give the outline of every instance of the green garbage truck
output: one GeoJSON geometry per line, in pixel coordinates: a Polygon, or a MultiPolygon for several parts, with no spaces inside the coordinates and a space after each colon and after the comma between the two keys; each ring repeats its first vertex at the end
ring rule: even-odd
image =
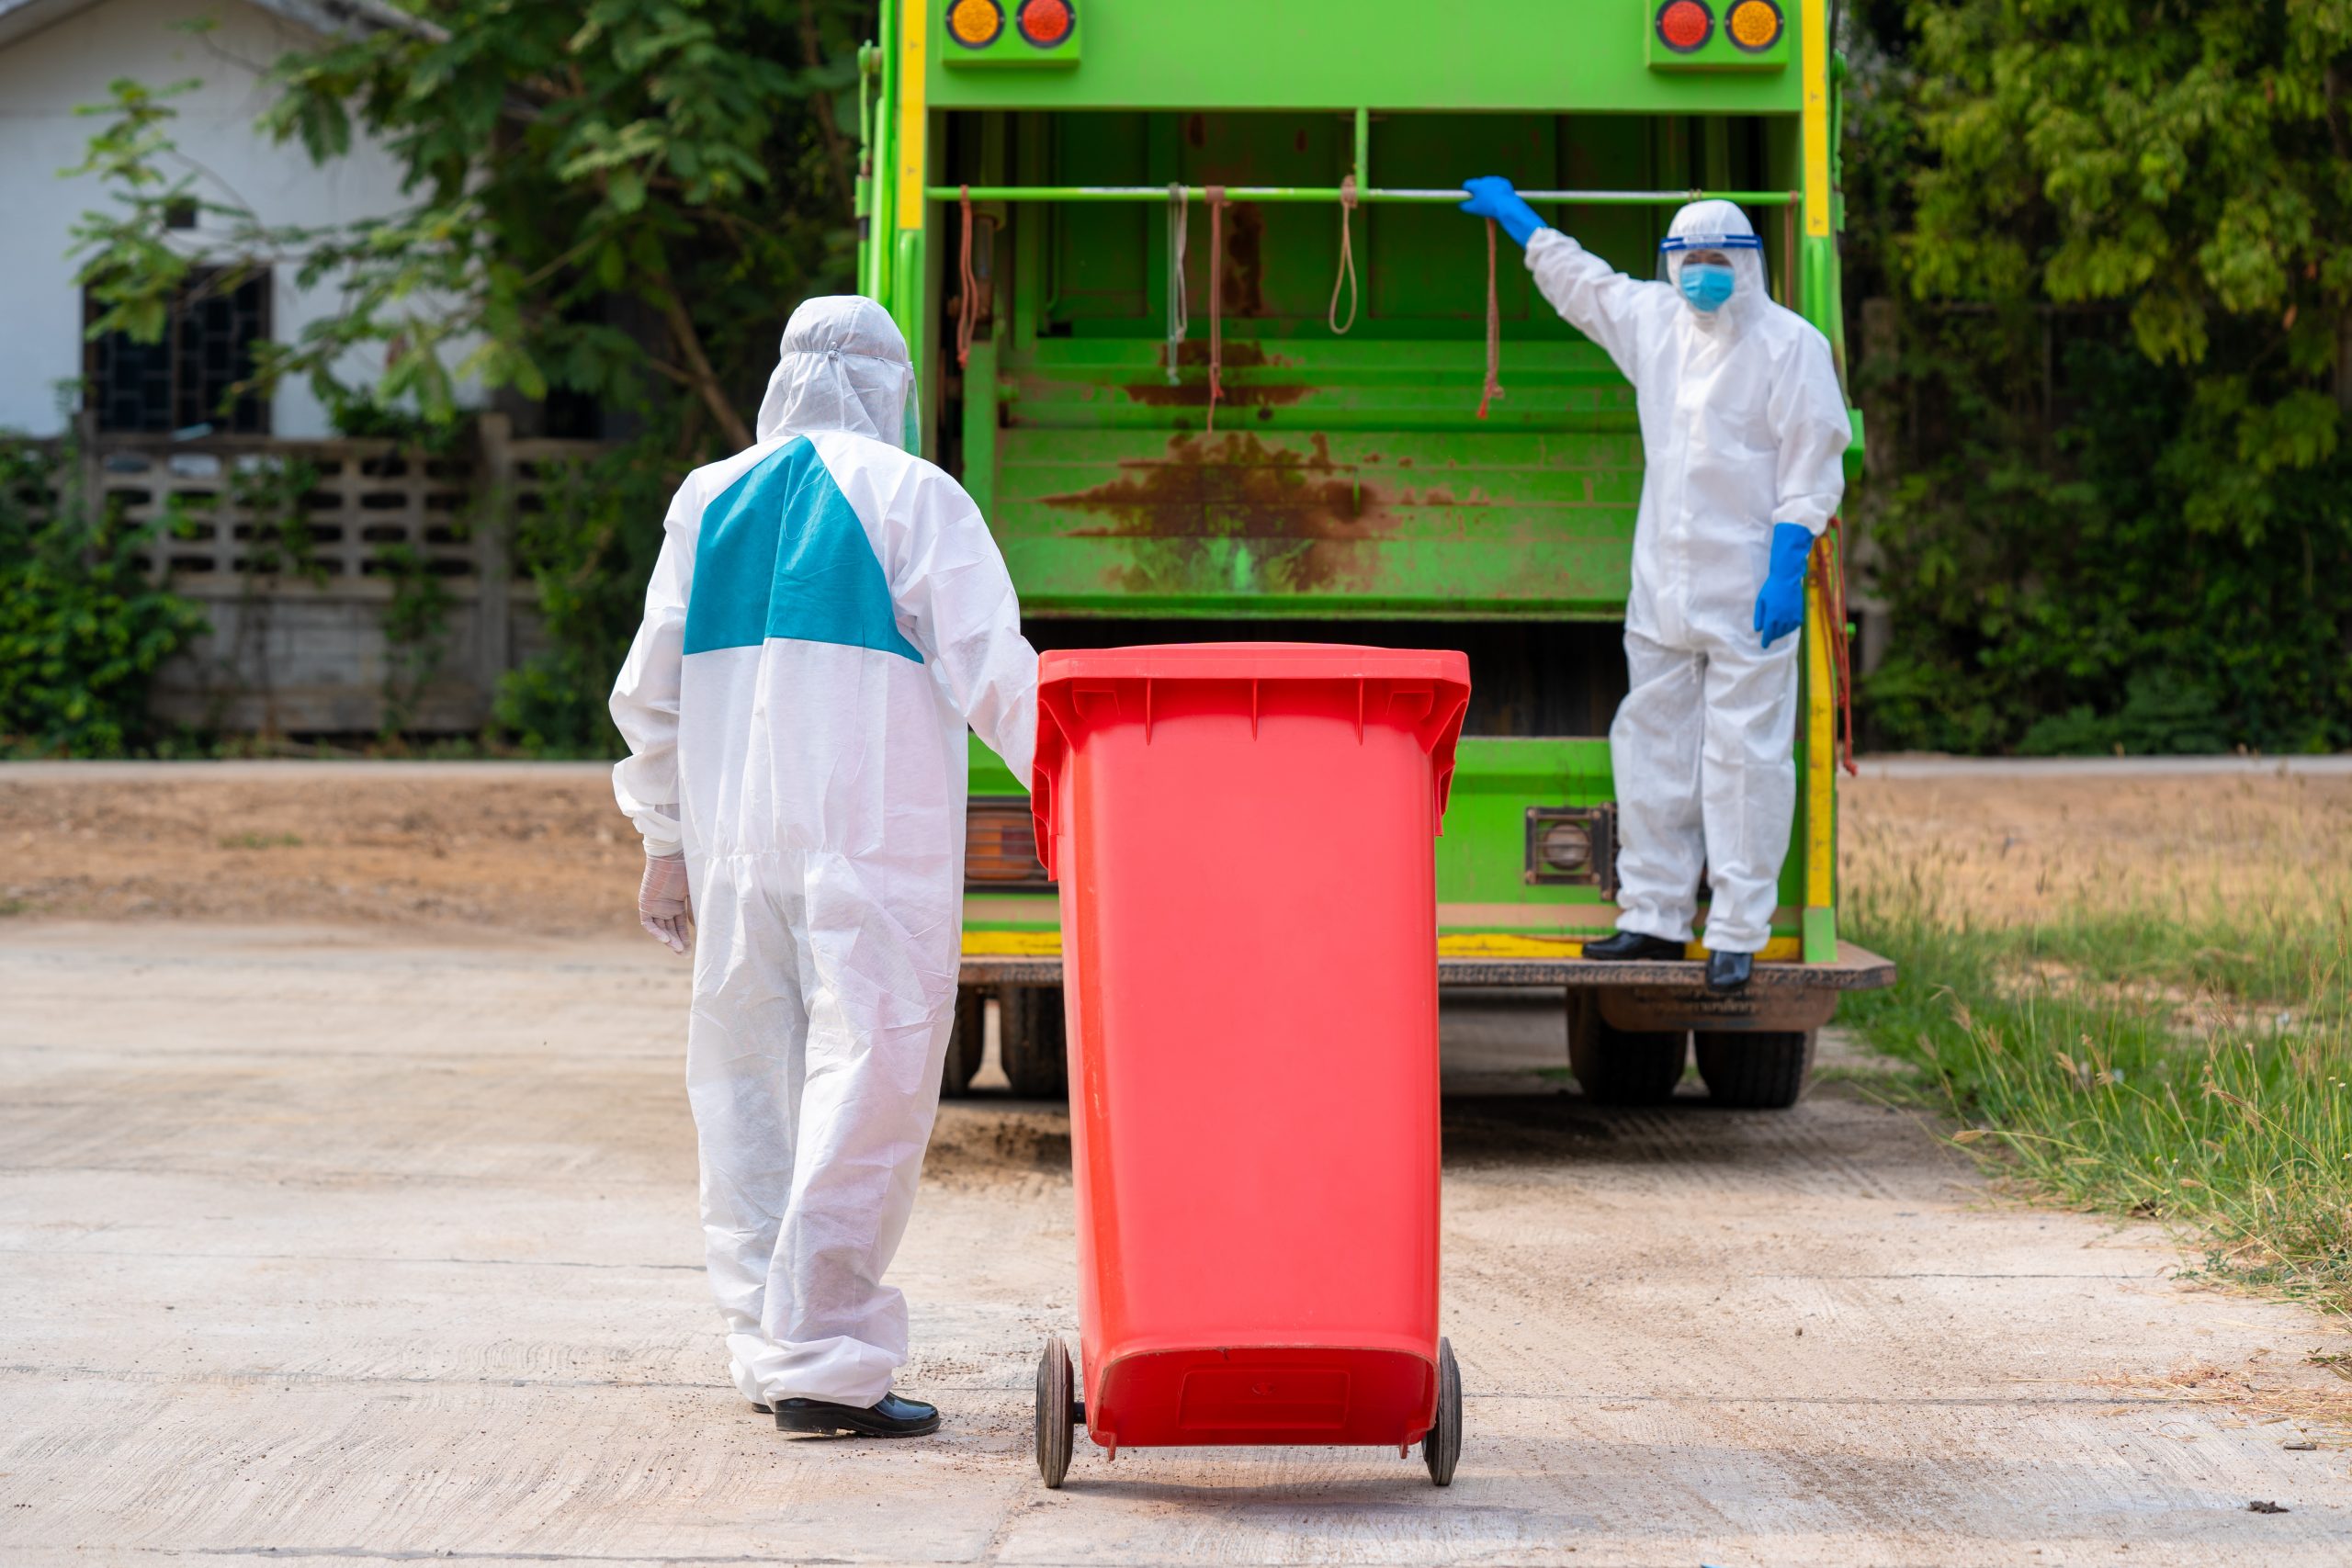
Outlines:
{"type": "MultiPolygon", "coordinates": [[[[1606,729],[1626,682],[1621,641],[1643,457],[1632,390],[1603,353],[1548,308],[1511,247],[1453,209],[1470,174],[1507,174],[1550,220],[1623,269],[1645,276],[1672,211],[1698,195],[1727,196],[1751,215],[1776,296],[1841,347],[1836,80],[1824,0],[881,0],[879,40],[862,52],[858,287],[893,311],[919,367],[922,450],[958,476],[995,531],[1040,649],[1204,640],[1305,640],[1464,649],[1476,688],[1436,864],[1443,982],[1560,988],[1570,1066],[1595,1100],[1640,1104],[1668,1098],[1692,1056],[1716,1101],[1767,1109],[1794,1102],[1838,993],[1891,979],[1887,964],[1838,940],[1835,843],[1842,567],[1817,554],[1804,638],[1800,803],[1770,943],[1746,992],[1708,994],[1697,963],[1611,964],[1582,958],[1582,943],[1614,928],[1615,797],[1606,729]]],[[[998,1001],[1001,1066],[1021,1094],[1065,1091],[1057,901],[1035,855],[1023,782],[975,747],[961,1005],[945,1090],[961,1092],[978,1066],[984,1003],[998,1001]]],[[[1201,931],[1196,959],[1212,976],[1221,933],[1201,931]]]]}

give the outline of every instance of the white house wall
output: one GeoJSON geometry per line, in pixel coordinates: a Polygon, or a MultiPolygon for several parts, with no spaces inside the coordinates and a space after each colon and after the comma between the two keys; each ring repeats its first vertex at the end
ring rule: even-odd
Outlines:
{"type": "MultiPolygon", "coordinates": [[[[78,164],[102,119],[75,113],[78,106],[107,102],[111,81],[127,77],[157,86],[195,77],[203,85],[171,100],[179,112],[171,131],[208,198],[251,209],[266,224],[330,225],[405,208],[397,165],[380,148],[356,142],[350,155],[316,166],[298,144],[275,145],[254,128],[272,97],[262,77],[279,54],[319,41],[305,30],[243,0],[101,0],[77,9],[60,6],[61,20],[0,46],[0,427],[49,435],[62,428],[55,384],[80,378],[83,365],[82,302],[67,252],[71,229],[83,211],[106,205],[108,194],[95,177],[59,178],[59,171],[78,164]],[[209,17],[219,25],[204,35],[177,30],[175,25],[209,17]]],[[[331,288],[298,290],[288,265],[273,275],[272,335],[291,342],[309,321],[334,313],[338,294],[331,288]]],[[[272,434],[297,438],[330,434],[326,413],[306,385],[297,380],[277,391],[272,434]]],[[[366,379],[372,367],[357,361],[344,367],[351,379],[366,379]]]]}

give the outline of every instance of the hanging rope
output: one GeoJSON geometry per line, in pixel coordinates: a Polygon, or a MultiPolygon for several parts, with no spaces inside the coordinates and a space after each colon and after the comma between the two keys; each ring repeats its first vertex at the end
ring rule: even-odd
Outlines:
{"type": "Polygon", "coordinates": [[[1205,186],[1212,224],[1210,267],[1211,302],[1208,407],[1206,430],[1214,434],[1216,407],[1222,397],[1222,302],[1224,266],[1223,212],[1226,203],[1226,187],[1218,184],[1205,186]]]}
{"type": "Polygon", "coordinates": [[[1487,258],[1486,358],[1485,378],[1476,417],[1482,421],[1487,418],[1490,403],[1507,395],[1499,382],[1499,309],[1497,281],[1497,224],[1489,218],[1486,222],[1487,258]]]}
{"type": "Polygon", "coordinates": [[[974,264],[974,211],[968,184],[960,187],[961,241],[960,271],[960,294],[956,330],[956,358],[959,368],[967,367],[978,314],[978,290],[974,264]]]}
{"type": "Polygon", "coordinates": [[[1839,739],[1839,762],[1849,775],[1859,775],[1854,757],[1852,705],[1852,667],[1846,587],[1846,568],[1840,519],[1833,514],[1814,556],[1814,570],[1821,587],[1824,615],[1826,624],[1834,693],[1841,731],[1839,739]]]}
{"type": "Polygon", "coordinates": [[[1340,216],[1339,267],[1328,318],[1331,329],[1335,334],[1344,335],[1351,330],[1357,314],[1360,298],[1356,267],[1351,252],[1351,220],[1358,202],[1355,175],[1351,173],[1343,178],[1340,187],[1340,216]],[[1337,304],[1343,286],[1350,297],[1350,312],[1345,325],[1337,319],[1337,304]]]}
{"type": "Polygon", "coordinates": [[[1168,269],[1166,379],[1170,387],[1180,383],[1179,365],[1189,325],[1185,276],[1189,205],[1186,188],[1181,184],[1170,185],[1167,212],[1167,264],[1168,269]]]}

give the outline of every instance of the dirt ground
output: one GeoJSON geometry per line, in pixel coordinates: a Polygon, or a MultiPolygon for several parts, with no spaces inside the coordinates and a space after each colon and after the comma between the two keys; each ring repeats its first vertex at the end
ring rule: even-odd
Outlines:
{"type": "Polygon", "coordinates": [[[1866,1093],[1873,1065],[1845,1056],[1794,1112],[1600,1111],[1562,1087],[1556,995],[1458,999],[1446,1013],[1444,1321],[1464,1370],[1467,1438],[1455,1485],[1434,1490],[1415,1458],[1346,1450],[1080,1451],[1065,1492],[1042,1490],[1030,1455],[1033,1366],[1044,1335],[1077,1327],[1067,1121],[1059,1111],[989,1099],[948,1106],[895,1277],[911,1298],[916,1354],[901,1385],[946,1407],[942,1438],[907,1445],[783,1439],[731,1391],[698,1262],[694,1149],[678,1077],[684,967],[642,941],[180,921],[74,924],[33,919],[0,935],[0,1561],[37,1568],[178,1556],[321,1564],[450,1557],[491,1563],[1533,1563],[1817,1568],[1854,1564],[2341,1564],[2352,1525],[2346,1450],[2320,1417],[2348,1388],[2310,1360],[2344,1344],[2303,1313],[2171,1280],[2179,1256],[2155,1234],[1996,1202],[1951,1148],[1866,1093]]]}
{"type": "Polygon", "coordinates": [[[575,765],[291,763],[200,764],[103,770],[94,782],[76,769],[0,765],[0,907],[25,914],[155,920],[323,921],[415,927],[458,925],[559,937],[637,931],[633,899],[643,857],[634,829],[614,805],[607,769],[575,765]]]}
{"type": "MultiPolygon", "coordinates": [[[[631,931],[639,853],[632,830],[613,806],[605,769],[570,764],[356,764],[288,762],[91,769],[0,765],[0,911],[73,918],[346,922],[417,927],[453,925],[556,936],[631,931]]],[[[2320,774],[1984,772],[1962,767],[1916,777],[1872,770],[1845,786],[1842,844],[1850,894],[1908,877],[1931,878],[1938,896],[1977,919],[2008,921],[2052,914],[2076,901],[2215,911],[2316,883],[2341,896],[2352,874],[2352,770],[2320,774]]]]}

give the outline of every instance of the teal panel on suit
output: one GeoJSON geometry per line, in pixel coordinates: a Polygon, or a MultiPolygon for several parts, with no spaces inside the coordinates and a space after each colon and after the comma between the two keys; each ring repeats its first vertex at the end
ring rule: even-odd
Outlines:
{"type": "Polygon", "coordinates": [[[922,654],[899,632],[886,576],[860,521],[810,442],[802,436],[759,462],[708,504],[704,513],[686,619],[684,652],[688,655],[783,638],[866,648],[922,662],[922,654]]]}

